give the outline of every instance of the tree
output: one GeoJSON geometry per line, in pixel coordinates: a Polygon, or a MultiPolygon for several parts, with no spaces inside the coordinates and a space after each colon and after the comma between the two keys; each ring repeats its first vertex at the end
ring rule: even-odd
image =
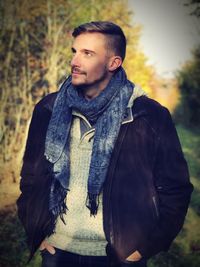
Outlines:
{"type": "Polygon", "coordinates": [[[200,0],[189,0],[188,2],[184,4],[186,6],[192,8],[192,10],[190,14],[197,17],[198,19],[200,16],[200,0]]]}
{"type": "Polygon", "coordinates": [[[175,114],[175,118],[177,121],[182,123],[187,126],[191,126],[196,127],[200,126],[200,46],[198,46],[193,52],[193,56],[192,60],[188,61],[179,73],[177,77],[181,94],[181,100],[179,106],[178,106],[175,114]]]}
{"type": "Polygon", "coordinates": [[[18,173],[24,148],[27,130],[34,105],[44,96],[49,93],[57,90],[59,84],[70,72],[70,67],[69,63],[71,54],[71,32],[74,27],[87,21],[96,20],[110,20],[120,25],[124,30],[127,37],[128,43],[127,51],[128,57],[124,65],[130,79],[140,83],[146,91],[152,93],[151,84],[154,77],[154,73],[151,66],[147,66],[147,59],[139,48],[140,26],[131,23],[133,13],[129,10],[128,5],[126,0],[87,0],[83,1],[79,0],[20,0],[16,1],[10,0],[5,1],[0,1],[0,23],[1,27],[0,60],[0,84],[1,88],[0,99],[0,127],[1,131],[0,138],[0,162],[2,163],[1,170],[3,173],[5,168],[16,170],[16,177],[18,177],[18,173]]]}

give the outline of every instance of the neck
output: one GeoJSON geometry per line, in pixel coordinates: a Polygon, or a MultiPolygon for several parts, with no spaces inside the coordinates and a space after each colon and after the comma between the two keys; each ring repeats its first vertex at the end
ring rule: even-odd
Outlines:
{"type": "Polygon", "coordinates": [[[81,88],[81,91],[83,95],[87,100],[91,100],[95,98],[105,89],[112,77],[112,75],[108,77],[104,80],[99,83],[97,83],[87,86],[81,88]]]}

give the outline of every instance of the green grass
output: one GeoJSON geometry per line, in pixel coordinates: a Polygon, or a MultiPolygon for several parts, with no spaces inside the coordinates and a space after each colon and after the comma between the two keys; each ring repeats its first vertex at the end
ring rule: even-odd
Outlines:
{"type": "Polygon", "coordinates": [[[184,154],[186,159],[188,163],[190,173],[191,181],[194,186],[194,193],[193,191],[190,207],[192,207],[199,216],[200,214],[200,132],[192,132],[180,126],[177,127],[177,128],[183,149],[184,154]]]}
{"type": "Polygon", "coordinates": [[[150,261],[150,267],[200,267],[200,177],[199,179],[200,173],[200,133],[197,131],[187,129],[179,125],[175,128],[177,128],[178,133],[186,160],[187,160],[191,179],[191,181],[194,186],[194,190],[192,194],[190,205],[188,211],[183,228],[170,248],[169,252],[165,253],[161,253],[150,261]]]}
{"type": "MultiPolygon", "coordinates": [[[[149,263],[149,267],[200,267],[200,177],[200,136],[198,132],[188,130],[180,126],[177,126],[178,132],[186,159],[188,163],[190,172],[191,180],[194,186],[194,191],[192,195],[191,201],[187,216],[182,230],[167,253],[161,253],[153,258],[149,263]]],[[[32,261],[27,265],[26,264],[28,253],[26,246],[25,234],[16,214],[16,208],[14,204],[10,208],[0,212],[0,221],[1,219],[0,228],[0,267],[39,267],[41,259],[38,252],[34,257],[32,261]]]]}
{"type": "Polygon", "coordinates": [[[22,267],[27,266],[32,267],[36,267],[40,266],[40,259],[37,254],[35,258],[30,264],[27,265],[28,253],[26,244],[26,240],[24,231],[18,218],[16,214],[16,207],[17,206],[13,205],[7,209],[0,212],[0,237],[1,235],[0,242],[0,267],[22,267]]]}

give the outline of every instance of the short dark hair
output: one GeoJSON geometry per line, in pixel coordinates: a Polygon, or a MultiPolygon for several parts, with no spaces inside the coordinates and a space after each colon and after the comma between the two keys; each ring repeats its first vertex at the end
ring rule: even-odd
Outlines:
{"type": "Polygon", "coordinates": [[[126,53],[126,38],[121,28],[117,25],[111,22],[107,21],[93,21],[81,25],[77,27],[73,30],[72,35],[74,38],[83,33],[91,33],[96,32],[104,34],[107,36],[107,41],[108,47],[114,51],[116,55],[118,55],[124,60],[126,53]]]}

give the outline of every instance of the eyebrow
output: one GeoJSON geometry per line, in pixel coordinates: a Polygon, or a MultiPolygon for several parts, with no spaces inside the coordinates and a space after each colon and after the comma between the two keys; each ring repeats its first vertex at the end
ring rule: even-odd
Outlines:
{"type": "MultiPolygon", "coordinates": [[[[87,49],[83,49],[80,51],[84,52],[88,52],[94,54],[95,54],[97,53],[92,50],[87,49]]],[[[76,52],[76,50],[73,46],[71,49],[72,52],[76,52]]]]}

